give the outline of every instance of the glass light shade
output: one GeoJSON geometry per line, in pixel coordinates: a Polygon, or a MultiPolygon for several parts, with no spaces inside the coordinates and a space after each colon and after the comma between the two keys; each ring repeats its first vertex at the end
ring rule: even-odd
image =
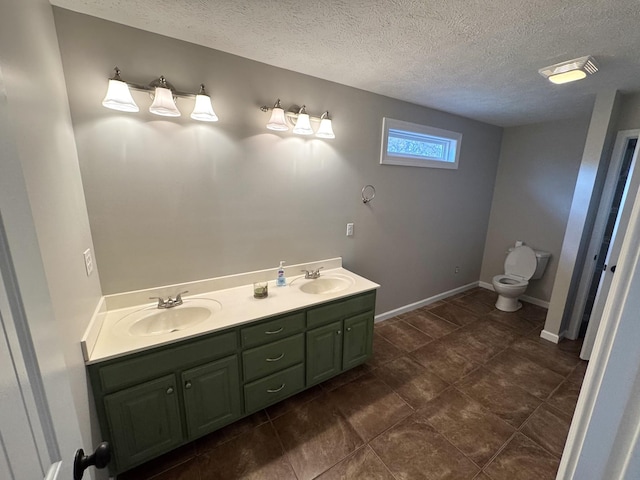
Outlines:
{"type": "Polygon", "coordinates": [[[129,112],[138,112],[139,108],[133,99],[127,84],[123,81],[114,79],[109,80],[108,90],[104,99],[102,105],[108,108],[120,111],[129,112]]]}
{"type": "Polygon", "coordinates": [[[322,118],[320,125],[316,134],[317,137],[331,139],[336,138],[332,128],[332,121],[328,118],[322,118]]]}
{"type": "Polygon", "coordinates": [[[573,70],[550,76],[549,81],[555,84],[562,84],[571,82],[579,80],[586,78],[587,74],[582,70],[573,70]]]}
{"type": "Polygon", "coordinates": [[[170,89],[161,87],[156,87],[154,99],[152,104],[149,109],[151,113],[162,116],[177,117],[181,115],[175,104],[172,91],[170,89]]]}
{"type": "Polygon", "coordinates": [[[284,110],[281,108],[274,107],[269,121],[266,126],[268,129],[276,131],[285,131],[290,130],[286,122],[284,110]]]}
{"type": "Polygon", "coordinates": [[[293,130],[294,133],[302,135],[310,135],[314,133],[312,128],[311,128],[309,115],[305,113],[300,113],[298,117],[296,124],[293,130]]]}
{"type": "Polygon", "coordinates": [[[218,121],[218,118],[214,111],[212,107],[211,101],[208,95],[197,94],[196,97],[194,109],[191,114],[191,118],[196,120],[210,122],[214,122],[218,121]]]}

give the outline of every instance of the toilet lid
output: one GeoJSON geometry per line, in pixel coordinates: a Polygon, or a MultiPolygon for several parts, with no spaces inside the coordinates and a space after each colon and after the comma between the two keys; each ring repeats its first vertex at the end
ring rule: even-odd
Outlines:
{"type": "Polygon", "coordinates": [[[527,246],[523,245],[515,248],[509,253],[505,261],[505,274],[519,277],[528,280],[531,278],[535,271],[537,266],[537,260],[534,250],[527,246]]]}

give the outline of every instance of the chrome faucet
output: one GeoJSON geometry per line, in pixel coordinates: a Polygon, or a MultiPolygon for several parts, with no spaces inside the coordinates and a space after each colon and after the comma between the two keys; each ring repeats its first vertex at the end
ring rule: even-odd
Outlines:
{"type": "Polygon", "coordinates": [[[320,277],[320,270],[324,268],[325,267],[319,267],[318,269],[310,271],[308,270],[300,270],[305,273],[305,279],[316,279],[320,277]]]}
{"type": "Polygon", "coordinates": [[[175,299],[170,296],[165,299],[162,297],[148,297],[151,299],[158,300],[157,309],[163,309],[172,308],[183,304],[182,295],[188,293],[188,291],[183,291],[176,295],[175,299]]]}

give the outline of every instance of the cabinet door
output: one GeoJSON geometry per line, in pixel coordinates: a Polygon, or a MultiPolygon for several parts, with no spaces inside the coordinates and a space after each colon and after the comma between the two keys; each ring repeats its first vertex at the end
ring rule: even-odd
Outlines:
{"type": "Polygon", "coordinates": [[[158,379],[135,386],[104,397],[104,404],[112,438],[113,447],[118,471],[122,471],[159,455],[182,443],[183,439],[179,405],[174,375],[168,375],[158,379]]]}
{"type": "Polygon", "coordinates": [[[191,439],[201,436],[225,425],[240,417],[241,411],[239,372],[237,354],[232,356],[191,369],[182,373],[182,384],[184,395],[188,434],[191,439]]]}
{"type": "Polygon", "coordinates": [[[344,370],[351,368],[364,362],[371,356],[372,352],[373,328],[373,313],[370,312],[345,319],[344,324],[343,366],[344,370]]]}
{"type": "Polygon", "coordinates": [[[311,330],[306,333],[307,344],[306,373],[307,387],[320,382],[336,375],[341,372],[342,348],[342,335],[341,322],[336,322],[311,330]]]}

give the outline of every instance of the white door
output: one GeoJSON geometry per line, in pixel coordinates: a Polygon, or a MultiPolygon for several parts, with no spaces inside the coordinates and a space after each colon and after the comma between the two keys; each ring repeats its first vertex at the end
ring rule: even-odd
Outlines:
{"type": "Polygon", "coordinates": [[[27,410],[22,397],[18,372],[16,367],[13,363],[12,353],[7,338],[4,334],[4,320],[0,313],[0,322],[3,328],[3,335],[0,335],[0,470],[0,479],[29,479],[44,478],[45,472],[37,454],[38,448],[31,431],[27,410]],[[25,457],[37,460],[35,461],[25,461],[25,457]]]}
{"type": "Polygon", "coordinates": [[[69,480],[73,478],[73,460],[76,449],[83,447],[65,362],[57,338],[63,333],[58,331],[45,274],[21,165],[13,136],[14,129],[9,117],[2,72],[0,67],[0,329],[0,480],[34,480],[39,478],[69,480]]]}
{"type": "Polygon", "coordinates": [[[585,360],[589,360],[591,354],[613,278],[620,254],[623,240],[630,220],[634,202],[640,183],[640,168],[636,168],[639,148],[635,148],[630,169],[630,178],[627,182],[620,206],[620,211],[615,224],[610,247],[605,261],[605,265],[586,333],[580,357],[585,360]]]}
{"type": "Polygon", "coordinates": [[[19,289],[18,278],[8,248],[7,241],[0,211],[0,447],[0,479],[5,480],[27,480],[43,478],[50,480],[69,480],[73,478],[73,460],[76,449],[82,447],[80,434],[70,395],[70,388],[64,373],[52,370],[47,362],[58,365],[62,356],[54,342],[49,341],[46,348],[38,348],[39,338],[47,331],[34,332],[38,327],[38,322],[29,322],[25,315],[26,310],[19,289]]]}

